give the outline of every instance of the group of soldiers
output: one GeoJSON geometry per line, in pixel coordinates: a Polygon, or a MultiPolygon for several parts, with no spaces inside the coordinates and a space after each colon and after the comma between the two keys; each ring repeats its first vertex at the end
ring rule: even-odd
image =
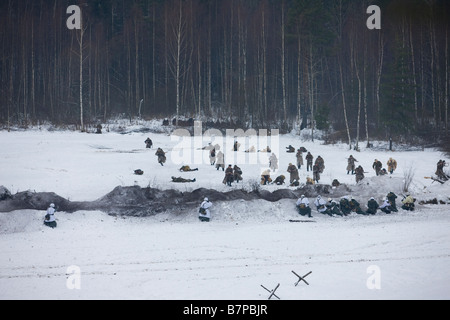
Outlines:
{"type": "MultiPolygon", "coordinates": [[[[347,216],[353,212],[364,215],[375,215],[378,209],[387,214],[398,211],[396,204],[397,195],[390,191],[383,200],[381,206],[373,197],[368,200],[366,211],[362,210],[359,202],[352,197],[347,196],[340,198],[339,202],[330,198],[326,201],[319,194],[313,203],[318,213],[325,214],[331,216],[347,216]]],[[[304,194],[296,201],[296,205],[299,215],[312,217],[312,212],[309,200],[304,194]]],[[[416,199],[409,194],[406,194],[401,202],[402,204],[401,209],[408,211],[414,211],[416,199]]]]}
{"type": "MultiPolygon", "coordinates": [[[[385,175],[389,173],[392,175],[397,168],[397,161],[390,157],[387,163],[388,170],[384,169],[382,162],[377,159],[374,160],[372,167],[374,169],[377,176],[385,175]]],[[[351,154],[347,161],[348,161],[347,170],[347,174],[355,175],[356,183],[364,179],[364,173],[367,173],[360,164],[357,168],[355,163],[358,162],[351,154]]]]}

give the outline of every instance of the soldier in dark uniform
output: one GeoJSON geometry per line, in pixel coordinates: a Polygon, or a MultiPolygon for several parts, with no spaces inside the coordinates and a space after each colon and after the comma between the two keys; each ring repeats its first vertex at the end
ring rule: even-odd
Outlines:
{"type": "Polygon", "coordinates": [[[153,144],[151,139],[149,137],[145,140],[146,148],[152,148],[153,144]]]}
{"type": "Polygon", "coordinates": [[[273,183],[275,183],[277,185],[283,185],[285,183],[284,179],[285,181],[285,176],[283,175],[278,176],[276,179],[275,179],[273,183]]]}
{"type": "Polygon", "coordinates": [[[241,168],[236,165],[233,168],[233,177],[234,181],[238,182],[237,183],[242,180],[243,180],[242,176],[242,172],[241,168]]]}
{"type": "Polygon", "coordinates": [[[166,161],[166,159],[165,152],[160,148],[158,148],[156,153],[154,154],[158,156],[158,163],[160,163],[162,167],[166,161]]]}
{"type": "Polygon", "coordinates": [[[365,214],[365,212],[360,208],[360,204],[359,203],[356,199],[352,198],[351,199],[349,202],[349,206],[350,204],[351,211],[356,212],[358,214],[365,214]]]}
{"type": "Polygon", "coordinates": [[[346,216],[351,213],[351,209],[349,201],[347,197],[343,197],[342,199],[341,197],[339,204],[341,212],[346,216]]]}
{"type": "Polygon", "coordinates": [[[356,181],[357,183],[362,180],[363,180],[365,176],[364,175],[364,170],[361,165],[359,166],[355,169],[355,175],[356,181]]]}
{"type": "Polygon", "coordinates": [[[365,212],[368,214],[372,214],[372,215],[376,214],[377,210],[379,207],[379,205],[373,197],[368,201],[367,208],[368,206],[368,210],[365,212]]]}
{"type": "Polygon", "coordinates": [[[194,179],[186,179],[179,177],[173,177],[172,175],[171,179],[172,177],[172,182],[181,183],[187,183],[196,182],[196,181],[195,177],[194,179]]]}
{"type": "Polygon", "coordinates": [[[310,168],[312,171],[313,167],[312,169],[313,163],[313,157],[311,153],[309,152],[308,152],[305,158],[306,158],[307,162],[307,170],[308,172],[310,168]]]}
{"type": "Polygon", "coordinates": [[[391,192],[389,192],[386,197],[390,204],[390,210],[394,212],[398,212],[398,210],[396,206],[396,201],[397,195],[395,193],[391,192]]]}
{"type": "Polygon", "coordinates": [[[376,158],[372,166],[372,168],[375,170],[377,177],[380,173],[381,168],[382,170],[382,163],[378,160],[376,158]]]}
{"type": "Polygon", "coordinates": [[[231,163],[225,171],[225,176],[223,182],[223,183],[229,185],[227,186],[231,186],[231,184],[233,181],[233,169],[231,165],[231,163]]]}

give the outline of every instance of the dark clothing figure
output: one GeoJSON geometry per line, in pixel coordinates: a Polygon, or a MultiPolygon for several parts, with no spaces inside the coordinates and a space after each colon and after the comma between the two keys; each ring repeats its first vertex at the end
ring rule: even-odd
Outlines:
{"type": "Polygon", "coordinates": [[[315,164],[313,167],[313,180],[317,183],[319,183],[320,177],[320,168],[318,164],[315,164]]]}
{"type": "Polygon", "coordinates": [[[450,177],[444,173],[444,168],[446,165],[445,160],[439,160],[439,162],[437,164],[437,169],[435,173],[438,178],[444,181],[447,181],[450,177]]]}
{"type": "Polygon", "coordinates": [[[287,169],[287,172],[290,173],[290,183],[293,183],[295,179],[296,180],[298,181],[299,179],[299,175],[298,170],[294,164],[290,163],[287,169]]]}
{"type": "Polygon", "coordinates": [[[309,152],[308,152],[305,158],[306,158],[307,162],[307,171],[311,170],[309,169],[313,170],[313,157],[311,153],[309,152]]]}
{"type": "Polygon", "coordinates": [[[237,183],[242,180],[243,180],[242,176],[242,172],[241,168],[236,165],[233,168],[233,177],[234,181],[238,182],[237,183]]]}
{"type": "Polygon", "coordinates": [[[216,152],[215,148],[214,148],[210,150],[210,156],[209,154],[210,164],[213,166],[215,164],[216,158],[216,152]]]}
{"type": "Polygon", "coordinates": [[[102,125],[100,124],[98,124],[96,128],[96,134],[102,134],[102,125]]]}
{"type": "Polygon", "coordinates": [[[390,211],[397,212],[398,212],[398,210],[396,206],[396,201],[397,195],[395,193],[391,192],[389,192],[386,197],[390,205],[390,211]]]}
{"type": "Polygon", "coordinates": [[[172,177],[172,182],[179,183],[187,183],[196,182],[196,181],[195,177],[194,179],[186,179],[179,177],[173,177],[172,175],[171,179],[172,177]]]}
{"type": "Polygon", "coordinates": [[[336,187],[340,186],[340,182],[336,179],[335,178],[332,182],[332,186],[335,187],[336,187]]]}
{"type": "Polygon", "coordinates": [[[351,199],[349,203],[350,207],[352,212],[356,212],[358,214],[365,214],[365,212],[360,208],[360,204],[355,199],[351,199]]]}
{"type": "Polygon", "coordinates": [[[238,151],[240,146],[240,144],[236,141],[235,140],[233,147],[233,151],[238,151]]]}
{"type": "Polygon", "coordinates": [[[340,209],[338,203],[334,200],[332,200],[327,209],[328,209],[331,215],[336,215],[343,216],[343,214],[340,209]]]}
{"type": "Polygon", "coordinates": [[[382,170],[382,163],[378,160],[376,158],[372,166],[372,168],[375,170],[377,177],[380,173],[381,168],[382,170]]]}
{"type": "Polygon", "coordinates": [[[364,175],[364,168],[363,170],[362,166],[358,166],[355,170],[355,174],[356,182],[357,183],[362,180],[363,180],[365,176],[364,175]]]}
{"type": "Polygon", "coordinates": [[[319,155],[316,159],[315,164],[318,165],[319,169],[319,173],[323,173],[323,172],[325,168],[324,161],[322,157],[320,156],[319,155]]]}
{"type": "Polygon", "coordinates": [[[137,175],[143,175],[144,173],[144,171],[140,169],[138,169],[134,171],[134,174],[137,175]]]}
{"type": "Polygon", "coordinates": [[[295,152],[295,148],[293,146],[289,145],[289,146],[285,148],[289,150],[285,151],[288,153],[294,153],[295,152]]]}
{"type": "Polygon", "coordinates": [[[342,198],[339,203],[341,212],[346,216],[351,213],[351,207],[348,199],[346,198],[342,198]]]}
{"type": "Polygon", "coordinates": [[[152,148],[153,144],[151,139],[149,138],[148,138],[145,140],[146,148],[152,148]]]}
{"type": "Polygon", "coordinates": [[[227,186],[231,186],[231,185],[233,181],[233,169],[230,164],[227,169],[225,171],[225,176],[223,182],[223,183],[229,185],[227,186]]]}
{"type": "Polygon", "coordinates": [[[367,214],[372,214],[372,215],[376,214],[377,210],[379,207],[379,205],[374,198],[372,198],[368,201],[367,208],[368,206],[367,214]]]}
{"type": "Polygon", "coordinates": [[[285,176],[283,175],[281,175],[277,177],[274,181],[275,184],[278,185],[283,185],[285,182],[285,176]]]}
{"type": "Polygon", "coordinates": [[[158,148],[156,153],[154,154],[158,156],[158,163],[160,163],[162,167],[166,161],[166,159],[165,152],[160,148],[158,148]]]}
{"type": "Polygon", "coordinates": [[[351,171],[352,176],[353,175],[355,174],[355,162],[359,162],[351,155],[350,156],[347,160],[348,160],[347,173],[348,175],[351,171]]]}

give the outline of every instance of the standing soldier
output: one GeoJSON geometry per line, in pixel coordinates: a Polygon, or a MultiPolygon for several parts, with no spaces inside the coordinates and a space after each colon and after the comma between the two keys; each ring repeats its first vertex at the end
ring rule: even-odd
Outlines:
{"type": "Polygon", "coordinates": [[[362,180],[363,180],[365,176],[364,175],[364,170],[360,164],[355,170],[355,174],[356,182],[357,183],[362,180]]]}
{"type": "Polygon", "coordinates": [[[238,182],[237,183],[241,180],[243,180],[242,176],[242,172],[241,168],[236,165],[234,165],[233,170],[233,177],[234,181],[238,182]]]}
{"type": "Polygon", "coordinates": [[[391,192],[389,192],[386,197],[390,204],[390,211],[397,212],[398,212],[398,210],[396,206],[396,201],[397,195],[395,193],[391,192]]]}
{"type": "Polygon", "coordinates": [[[301,149],[298,149],[296,155],[297,161],[297,165],[298,169],[301,169],[301,167],[303,164],[303,157],[301,149]]]}
{"type": "Polygon", "coordinates": [[[382,170],[382,163],[378,160],[376,158],[372,166],[372,168],[375,170],[377,177],[380,173],[381,168],[382,170]]]}
{"type": "Polygon", "coordinates": [[[318,164],[315,164],[313,167],[313,180],[317,183],[319,183],[320,177],[320,168],[318,164]]]}
{"type": "Polygon", "coordinates": [[[269,159],[269,165],[270,169],[274,172],[278,169],[278,160],[275,154],[273,152],[269,159]]]}
{"type": "Polygon", "coordinates": [[[389,158],[388,163],[387,161],[388,170],[390,174],[394,174],[393,173],[396,169],[397,168],[397,164],[396,160],[392,159],[394,158],[389,158]]]}
{"type": "Polygon", "coordinates": [[[295,165],[294,165],[291,163],[289,163],[289,165],[287,169],[287,172],[290,173],[290,182],[291,184],[295,181],[293,180],[299,180],[299,175],[298,170],[295,165]]]}
{"type": "Polygon", "coordinates": [[[225,176],[223,180],[223,183],[229,185],[227,186],[231,186],[231,184],[233,181],[233,169],[231,165],[231,163],[225,171],[225,176]]]}
{"type": "Polygon", "coordinates": [[[214,147],[210,150],[210,154],[209,157],[211,166],[213,166],[215,164],[216,158],[216,151],[214,147]]]}
{"type": "Polygon", "coordinates": [[[224,159],[224,154],[220,151],[219,151],[216,156],[216,168],[218,171],[221,167],[223,172],[225,170],[224,159]]]}
{"type": "Polygon", "coordinates": [[[305,158],[306,158],[307,162],[307,170],[308,172],[310,168],[312,171],[313,162],[313,157],[311,153],[309,152],[308,152],[305,158]]]}
{"type": "Polygon", "coordinates": [[[350,170],[352,175],[356,174],[355,173],[355,162],[359,162],[351,155],[350,156],[347,160],[348,160],[347,173],[348,175],[350,172],[350,170]]]}
{"type": "Polygon", "coordinates": [[[151,139],[149,137],[145,140],[146,148],[152,148],[153,144],[151,139]]]}
{"type": "Polygon", "coordinates": [[[447,181],[450,177],[444,173],[444,168],[446,165],[445,160],[439,160],[439,162],[437,164],[437,169],[435,173],[439,179],[444,180],[442,181],[447,181]]]}
{"type": "Polygon", "coordinates": [[[323,158],[319,155],[316,159],[315,164],[317,164],[319,168],[319,172],[322,173],[323,173],[325,167],[323,158]]]}
{"type": "Polygon", "coordinates": [[[165,152],[160,148],[158,148],[155,154],[156,155],[158,156],[158,163],[160,163],[162,167],[166,161],[166,159],[165,152]]]}

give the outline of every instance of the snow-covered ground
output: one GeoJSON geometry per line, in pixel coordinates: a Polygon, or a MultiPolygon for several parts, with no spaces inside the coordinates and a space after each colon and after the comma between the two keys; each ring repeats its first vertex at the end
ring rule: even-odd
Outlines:
{"type": "MultiPolygon", "coordinates": [[[[313,219],[298,217],[292,200],[274,202],[237,200],[232,202],[215,202],[212,211],[213,220],[209,223],[199,223],[197,209],[178,216],[168,212],[146,218],[114,217],[102,212],[80,211],[72,214],[57,212],[58,228],[50,229],[41,225],[45,212],[28,210],[0,214],[0,299],[193,299],[204,300],[228,299],[264,300],[269,295],[260,285],[271,289],[280,284],[277,295],[282,299],[450,299],[450,205],[418,205],[415,212],[400,211],[390,215],[361,216],[353,214],[345,218],[322,216],[313,210],[313,219]],[[302,275],[313,272],[306,278],[310,285],[302,283],[295,287],[296,277],[292,271],[302,275]],[[79,279],[80,289],[69,289],[73,279],[79,279]],[[312,222],[291,223],[288,219],[299,219],[312,222]]],[[[65,131],[30,130],[0,133],[0,183],[14,194],[20,191],[53,192],[72,201],[88,201],[100,198],[117,186],[138,186],[192,191],[198,188],[210,188],[225,191],[231,189],[222,184],[224,173],[210,166],[207,151],[196,150],[211,143],[221,143],[220,136],[181,139],[167,134],[105,132],[101,135],[65,131]],[[163,168],[157,163],[156,146],[168,151],[167,162],[163,168]],[[197,178],[195,183],[173,184],[170,177],[197,178]],[[177,171],[184,164],[200,170],[184,174],[177,171]],[[153,140],[154,149],[146,149],[144,141],[148,136],[153,140]],[[134,175],[134,169],[143,169],[144,176],[134,175]]],[[[423,177],[434,176],[437,161],[446,157],[436,150],[390,152],[363,148],[361,152],[349,151],[347,145],[323,145],[321,141],[304,141],[294,135],[283,135],[278,137],[240,138],[241,152],[231,153],[231,144],[222,146],[228,159],[226,163],[237,164],[243,169],[244,182],[231,188],[253,189],[258,185],[260,172],[267,167],[267,154],[257,153],[255,158],[243,151],[253,145],[259,151],[269,144],[279,157],[279,169],[273,177],[282,174],[288,178],[287,167],[290,162],[295,163],[295,154],[285,153],[287,145],[303,146],[315,156],[322,155],[326,167],[320,183],[331,184],[333,178],[350,185],[352,194],[366,210],[366,202],[372,195],[379,201],[391,190],[401,195],[405,171],[412,169],[416,172],[409,191],[419,200],[437,199],[450,202],[450,184],[441,185],[423,177]],[[357,186],[354,177],[346,173],[347,159],[351,153],[368,172],[363,183],[357,186]],[[398,161],[398,170],[391,176],[376,177],[371,165],[377,158],[385,165],[390,156],[398,161]]],[[[302,183],[308,174],[305,165],[299,172],[302,183]]],[[[261,186],[270,191],[288,186],[261,186]]]]}

